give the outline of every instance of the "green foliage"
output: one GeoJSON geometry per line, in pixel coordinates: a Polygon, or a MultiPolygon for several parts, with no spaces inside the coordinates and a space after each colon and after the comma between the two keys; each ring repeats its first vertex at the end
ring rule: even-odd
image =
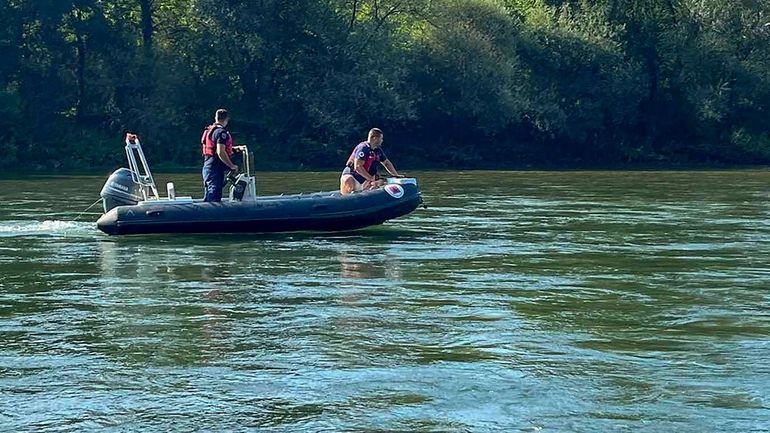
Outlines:
{"type": "Polygon", "coordinates": [[[413,165],[484,167],[545,163],[580,165],[637,162],[769,163],[770,157],[770,2],[751,0],[727,3],[717,0],[598,0],[255,0],[0,0],[0,137],[6,148],[1,168],[83,170],[112,167],[122,161],[122,134],[129,130],[142,134],[151,160],[183,165],[199,164],[199,134],[218,106],[231,109],[236,140],[257,148],[262,167],[337,167],[372,125],[385,128],[390,156],[413,165]]]}
{"type": "Polygon", "coordinates": [[[551,21],[535,29],[527,28],[526,43],[522,44],[521,57],[531,71],[532,80],[528,87],[536,90],[529,116],[537,130],[551,138],[551,148],[572,158],[585,161],[601,161],[627,157],[623,145],[637,138],[628,136],[628,130],[638,128],[639,109],[645,90],[638,61],[628,58],[623,45],[624,27],[609,20],[609,10],[601,5],[582,4],[578,7],[566,5],[551,8],[551,21]]]}

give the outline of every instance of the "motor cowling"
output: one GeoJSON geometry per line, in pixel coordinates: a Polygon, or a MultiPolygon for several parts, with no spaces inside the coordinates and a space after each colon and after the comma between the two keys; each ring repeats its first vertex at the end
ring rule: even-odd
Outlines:
{"type": "Polygon", "coordinates": [[[135,205],[140,201],[144,200],[142,189],[142,185],[134,182],[131,170],[125,168],[121,168],[112,173],[104,185],[100,193],[103,203],[105,213],[118,206],[135,205]]]}

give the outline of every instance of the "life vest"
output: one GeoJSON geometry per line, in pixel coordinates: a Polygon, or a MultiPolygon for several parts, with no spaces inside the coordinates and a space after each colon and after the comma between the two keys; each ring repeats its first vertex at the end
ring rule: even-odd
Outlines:
{"type": "MultiPolygon", "coordinates": [[[[217,144],[212,140],[213,132],[218,128],[225,129],[222,125],[216,123],[206,127],[201,137],[202,153],[204,157],[216,156],[216,152],[217,144]]],[[[228,134],[228,137],[225,148],[228,157],[233,155],[233,140],[232,135],[228,134]]]]}

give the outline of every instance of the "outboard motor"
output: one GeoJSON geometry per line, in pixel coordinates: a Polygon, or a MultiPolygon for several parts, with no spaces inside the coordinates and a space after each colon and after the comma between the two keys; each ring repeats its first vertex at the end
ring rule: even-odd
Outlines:
{"type": "Polygon", "coordinates": [[[144,196],[142,190],[143,186],[133,181],[132,171],[126,168],[120,168],[111,174],[102,189],[100,195],[102,199],[105,213],[118,206],[135,205],[140,201],[144,200],[144,196]]]}

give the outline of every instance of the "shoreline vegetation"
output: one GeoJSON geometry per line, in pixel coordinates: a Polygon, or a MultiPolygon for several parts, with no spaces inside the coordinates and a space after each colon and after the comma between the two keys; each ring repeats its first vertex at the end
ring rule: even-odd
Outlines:
{"type": "Polygon", "coordinates": [[[259,0],[56,0],[0,0],[0,137],[4,147],[0,168],[4,173],[91,173],[124,165],[122,138],[128,131],[140,134],[153,171],[200,171],[199,135],[219,106],[230,109],[235,143],[250,143],[260,170],[340,170],[351,149],[375,126],[385,130],[385,149],[400,169],[437,169],[582,170],[717,169],[768,166],[770,155],[770,2],[706,0],[409,0],[259,0]]]}
{"type": "MultiPolygon", "coordinates": [[[[710,163],[694,164],[649,164],[639,163],[637,164],[591,165],[547,165],[525,164],[513,166],[496,167],[492,166],[478,167],[452,167],[424,166],[416,167],[406,166],[404,171],[408,178],[412,172],[454,173],[481,172],[636,172],[741,171],[752,171],[769,170],[770,166],[762,164],[714,164],[710,163]]],[[[101,167],[88,170],[53,170],[43,169],[23,172],[10,169],[0,173],[0,179],[5,180],[32,178],[83,176],[102,176],[107,177],[115,170],[128,164],[107,167],[101,167]]],[[[292,167],[287,165],[273,164],[269,167],[257,164],[254,173],[275,173],[279,172],[296,173],[310,172],[315,173],[325,173],[342,172],[338,167],[292,167]]],[[[154,166],[150,164],[153,174],[200,174],[201,167],[189,165],[158,164],[154,166]]]]}

